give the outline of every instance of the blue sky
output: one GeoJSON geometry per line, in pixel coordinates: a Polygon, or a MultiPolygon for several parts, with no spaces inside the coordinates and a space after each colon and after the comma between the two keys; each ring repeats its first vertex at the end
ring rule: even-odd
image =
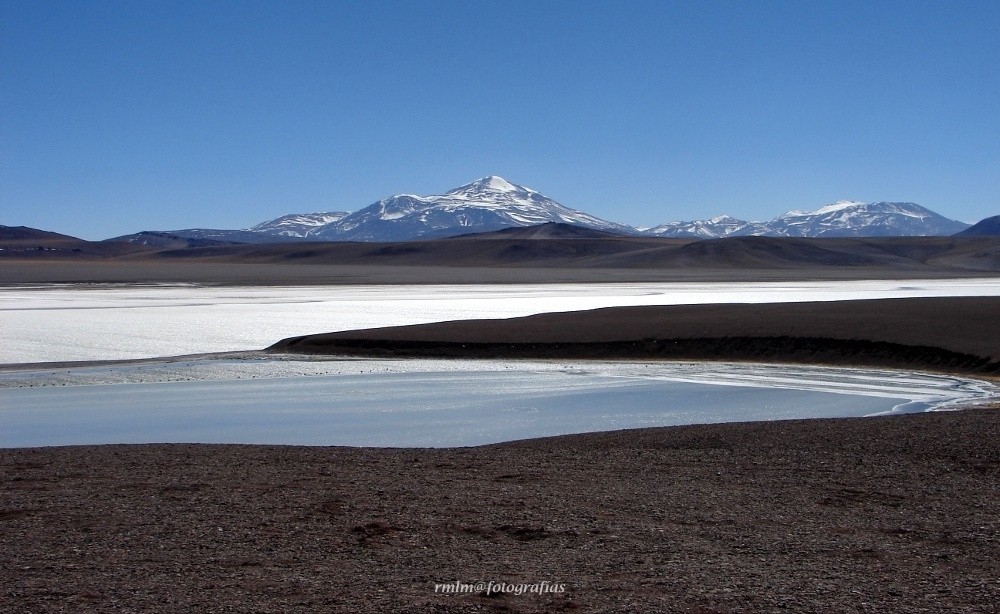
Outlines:
{"type": "Polygon", "coordinates": [[[565,204],[611,220],[642,226],[727,213],[747,219],[767,219],[790,209],[812,209],[839,199],[914,201],[955,219],[972,221],[1000,213],[1000,9],[998,2],[817,2],[813,1],[565,2],[203,2],[0,1],[0,225],[27,225],[95,239],[146,229],[241,228],[291,212],[355,210],[394,193],[435,194],[491,173],[534,188],[565,204]]]}

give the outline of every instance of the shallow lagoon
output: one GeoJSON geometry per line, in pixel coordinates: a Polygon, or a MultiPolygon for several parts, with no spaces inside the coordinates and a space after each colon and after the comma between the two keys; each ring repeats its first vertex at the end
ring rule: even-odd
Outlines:
{"type": "Polygon", "coordinates": [[[377,361],[299,360],[287,359],[206,360],[0,374],[0,447],[119,443],[172,442],[428,447],[460,446],[572,433],[697,423],[855,416],[959,407],[998,394],[990,384],[944,376],[827,368],[729,364],[608,362],[571,364],[539,361],[377,361]]]}
{"type": "MultiPolygon", "coordinates": [[[[973,380],[885,371],[699,363],[579,363],[512,361],[380,361],[244,357],[239,359],[159,360],[141,364],[0,371],[0,447],[144,442],[258,443],[324,445],[457,446],[589,431],[696,423],[853,416],[959,407],[998,395],[994,386],[973,380]]],[[[259,348],[291,335],[454,319],[506,317],[618,305],[655,305],[734,302],[780,302],[916,296],[1000,295],[1000,279],[966,280],[765,283],[583,284],[520,286],[382,286],[246,288],[186,286],[43,286],[0,289],[0,364],[140,358],[259,348]]]]}

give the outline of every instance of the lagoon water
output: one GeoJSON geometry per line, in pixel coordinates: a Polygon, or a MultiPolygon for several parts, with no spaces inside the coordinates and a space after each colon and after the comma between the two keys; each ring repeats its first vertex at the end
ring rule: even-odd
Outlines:
{"type": "Polygon", "coordinates": [[[943,376],[827,368],[695,363],[579,363],[500,361],[361,361],[261,360],[210,360],[7,373],[0,377],[0,447],[120,443],[174,442],[419,447],[464,446],[562,434],[682,424],[829,417],[844,417],[956,407],[997,395],[997,390],[987,383],[943,376]]]}
{"type": "MultiPolygon", "coordinates": [[[[0,447],[113,443],[176,442],[391,446],[458,446],[589,431],[696,423],[853,416],[953,408],[999,395],[993,386],[973,380],[887,371],[688,363],[579,363],[512,361],[372,361],[261,357],[172,359],[139,364],[0,369],[0,447]]],[[[0,363],[30,363],[158,357],[258,349],[291,335],[456,319],[495,318],[621,305],[657,305],[738,302],[779,302],[893,297],[1000,295],[1000,279],[966,280],[761,283],[585,284],[494,286],[349,286],[345,287],[51,286],[0,288],[0,363]]]]}

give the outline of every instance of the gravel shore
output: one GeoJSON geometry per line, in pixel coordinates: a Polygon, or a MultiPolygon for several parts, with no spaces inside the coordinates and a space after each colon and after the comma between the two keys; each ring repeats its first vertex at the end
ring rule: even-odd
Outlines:
{"type": "Polygon", "coordinates": [[[578,435],[458,449],[397,449],[192,445],[104,446],[0,450],[1,611],[8,612],[300,612],[815,611],[997,611],[1000,591],[1000,411],[986,409],[893,417],[692,426],[578,435]],[[548,581],[551,592],[443,594],[434,585],[454,581],[536,585],[548,581]]]}

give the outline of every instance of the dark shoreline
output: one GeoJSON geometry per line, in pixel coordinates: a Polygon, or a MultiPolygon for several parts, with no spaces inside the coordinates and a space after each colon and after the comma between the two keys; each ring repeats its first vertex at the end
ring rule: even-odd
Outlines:
{"type": "Polygon", "coordinates": [[[0,494],[1,575],[0,609],[11,612],[222,611],[370,612],[426,610],[444,612],[667,611],[995,611],[1000,599],[1000,495],[1000,412],[997,408],[876,418],[701,425],[575,435],[458,449],[380,449],[228,445],[121,445],[0,450],[4,473],[0,494]],[[540,595],[436,595],[435,582],[566,583],[565,593],[540,595]]]}
{"type": "Polygon", "coordinates": [[[731,304],[617,307],[494,320],[469,320],[321,334],[284,339],[266,350],[273,353],[391,357],[530,358],[742,361],[929,370],[975,376],[994,376],[1000,372],[1000,326],[996,326],[1000,297],[947,297],[767,304],[731,304]]]}
{"type": "Polygon", "coordinates": [[[913,346],[876,341],[781,337],[750,337],[651,339],[614,342],[562,343],[474,343],[439,341],[415,341],[380,339],[358,339],[347,337],[304,347],[294,342],[270,348],[269,352],[358,357],[392,358],[526,359],[712,361],[888,368],[899,369],[916,369],[976,376],[994,376],[1000,373],[1000,362],[981,357],[928,346],[913,346]]]}

